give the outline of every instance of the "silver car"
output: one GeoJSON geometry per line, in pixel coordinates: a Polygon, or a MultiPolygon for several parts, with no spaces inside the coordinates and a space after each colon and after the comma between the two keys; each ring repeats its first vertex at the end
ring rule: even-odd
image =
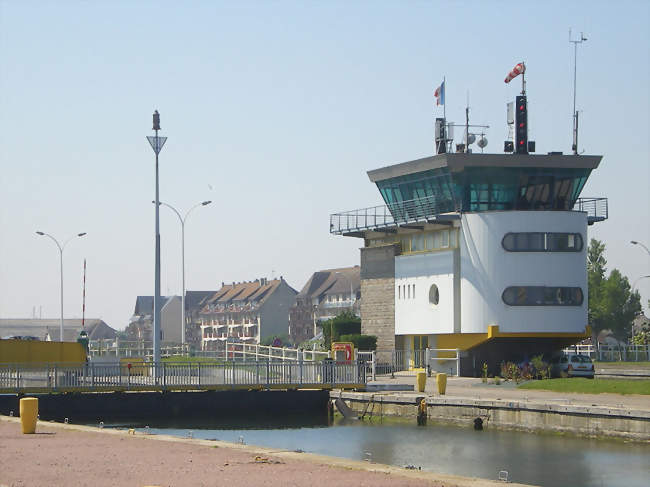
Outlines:
{"type": "Polygon", "coordinates": [[[564,354],[554,358],[551,362],[551,374],[555,377],[581,377],[594,378],[595,372],[595,368],[589,356],[577,354],[564,354]]]}

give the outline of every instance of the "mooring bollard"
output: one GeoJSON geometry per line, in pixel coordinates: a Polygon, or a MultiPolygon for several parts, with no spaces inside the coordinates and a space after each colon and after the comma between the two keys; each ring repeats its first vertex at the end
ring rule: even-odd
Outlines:
{"type": "Polygon", "coordinates": [[[439,395],[444,395],[446,391],[447,375],[448,374],[442,373],[438,373],[436,376],[437,387],[439,395]]]}
{"type": "Polygon", "coordinates": [[[22,398],[19,403],[21,426],[23,434],[31,434],[35,433],[38,413],[38,398],[22,398]]]}

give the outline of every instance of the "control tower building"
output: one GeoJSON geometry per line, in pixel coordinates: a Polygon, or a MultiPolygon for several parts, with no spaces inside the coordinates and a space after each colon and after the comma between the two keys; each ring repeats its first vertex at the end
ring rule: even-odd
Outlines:
{"type": "Polygon", "coordinates": [[[602,156],[547,154],[478,154],[462,152],[446,153],[368,171],[369,180],[376,185],[386,205],[333,214],[330,218],[330,233],[363,239],[360,259],[362,333],[377,335],[380,360],[385,360],[394,352],[412,367],[422,366],[425,353],[430,353],[432,368],[463,375],[477,375],[485,362],[495,372],[502,360],[518,361],[565,347],[590,335],[587,313],[587,280],[586,257],[588,226],[608,218],[607,198],[581,198],[581,192],[591,172],[599,166],[602,156]]]}

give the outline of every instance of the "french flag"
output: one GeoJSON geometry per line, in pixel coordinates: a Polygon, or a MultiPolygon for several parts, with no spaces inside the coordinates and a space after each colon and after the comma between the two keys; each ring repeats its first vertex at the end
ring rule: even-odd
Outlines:
{"type": "Polygon", "coordinates": [[[436,104],[437,106],[446,104],[445,103],[445,82],[443,81],[441,85],[437,87],[434,93],[434,95],[436,99],[436,104]]]}

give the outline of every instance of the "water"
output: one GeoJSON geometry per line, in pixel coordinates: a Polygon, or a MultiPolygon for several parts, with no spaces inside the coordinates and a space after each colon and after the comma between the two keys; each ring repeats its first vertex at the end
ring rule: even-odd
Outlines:
{"type": "Polygon", "coordinates": [[[183,424],[149,425],[149,434],[163,434],[186,437],[191,430],[193,438],[217,440],[261,446],[291,451],[300,450],[307,452],[401,466],[411,465],[430,471],[492,479],[496,479],[500,470],[508,470],[510,481],[546,486],[601,487],[647,487],[650,474],[650,445],[610,440],[594,440],[553,435],[491,430],[475,431],[471,428],[439,425],[422,427],[406,424],[384,424],[355,421],[339,421],[329,427],[304,419],[299,419],[293,424],[259,424],[249,428],[242,424],[183,424]]]}

